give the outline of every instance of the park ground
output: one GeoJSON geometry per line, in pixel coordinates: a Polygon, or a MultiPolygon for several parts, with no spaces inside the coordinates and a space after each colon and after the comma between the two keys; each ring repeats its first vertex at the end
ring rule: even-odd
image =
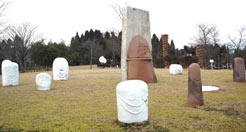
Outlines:
{"type": "MultiPolygon", "coordinates": [[[[35,77],[39,72],[20,73],[20,85],[12,87],[2,87],[2,82],[0,82],[0,132],[11,131],[13,132],[24,131],[34,132],[73,131],[77,132],[82,131],[136,131],[157,131],[161,132],[170,131],[189,131],[240,132],[246,131],[246,83],[236,83],[232,81],[233,70],[201,70],[202,80],[202,85],[212,85],[219,86],[221,90],[214,92],[207,92],[203,93],[205,105],[201,106],[193,107],[186,105],[186,101],[188,92],[187,82],[189,70],[185,69],[182,75],[170,75],[168,69],[155,69],[156,74],[158,79],[158,83],[154,83],[148,84],[149,88],[149,121],[133,124],[125,124],[117,121],[116,92],[116,86],[121,80],[121,73],[120,69],[112,68],[98,68],[94,67],[91,71],[88,66],[78,66],[76,67],[70,67],[69,74],[69,80],[65,81],[52,81],[52,91],[36,91],[35,77]]],[[[52,75],[51,71],[47,72],[52,75]]]]}

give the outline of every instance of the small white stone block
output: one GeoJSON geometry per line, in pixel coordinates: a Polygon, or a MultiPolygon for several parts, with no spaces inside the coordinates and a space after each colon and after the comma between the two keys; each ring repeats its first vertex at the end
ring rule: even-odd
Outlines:
{"type": "Polygon", "coordinates": [[[53,63],[53,70],[52,68],[53,72],[53,79],[56,80],[68,80],[68,76],[69,66],[67,60],[64,58],[59,57],[55,59],[53,63]]]}
{"type": "Polygon", "coordinates": [[[14,86],[19,85],[19,67],[17,63],[12,62],[9,60],[4,60],[2,63],[2,85],[5,86],[14,86]]]}
{"type": "Polygon", "coordinates": [[[52,79],[50,75],[46,73],[38,73],[40,74],[36,75],[36,80],[37,90],[50,90],[51,88],[51,83],[52,79]]]}
{"type": "Polygon", "coordinates": [[[202,91],[204,92],[211,91],[215,91],[219,90],[219,87],[215,86],[202,86],[202,91]]]}
{"type": "Polygon", "coordinates": [[[128,123],[142,122],[148,120],[148,86],[144,81],[140,80],[128,80],[119,83],[116,88],[117,101],[118,117],[119,122],[128,123]]]}
{"type": "Polygon", "coordinates": [[[169,70],[170,74],[177,75],[178,74],[182,74],[183,70],[182,66],[178,64],[171,64],[169,68],[169,70]]]}

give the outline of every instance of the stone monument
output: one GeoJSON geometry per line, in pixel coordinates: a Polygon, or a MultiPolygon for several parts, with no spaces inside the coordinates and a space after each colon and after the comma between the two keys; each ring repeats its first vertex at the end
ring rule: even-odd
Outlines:
{"type": "Polygon", "coordinates": [[[188,77],[188,96],[187,103],[191,105],[203,105],[204,103],[203,99],[202,86],[200,71],[200,67],[197,63],[193,63],[189,66],[188,77]]]}
{"type": "Polygon", "coordinates": [[[146,11],[139,9],[128,7],[124,10],[123,15],[122,36],[121,58],[121,62],[122,80],[142,80],[148,83],[158,82],[157,81],[153,67],[152,56],[151,36],[150,32],[150,28],[149,13],[146,11]]]}
{"type": "Polygon", "coordinates": [[[142,122],[148,120],[148,86],[144,81],[138,80],[126,80],[128,81],[124,81],[118,84],[116,89],[117,103],[118,120],[121,122],[126,123],[131,123],[142,122]]]}
{"type": "Polygon", "coordinates": [[[38,73],[40,74],[36,75],[36,82],[37,90],[50,90],[51,88],[51,80],[52,80],[50,75],[46,73],[38,73]]]}
{"type": "Polygon", "coordinates": [[[236,82],[245,82],[245,64],[244,59],[240,58],[241,57],[236,57],[235,59],[234,57],[234,61],[233,74],[233,81],[236,82]]]}
{"type": "Polygon", "coordinates": [[[19,85],[19,67],[17,63],[12,62],[9,60],[4,60],[2,63],[1,72],[2,70],[2,86],[14,86],[19,85]]]}
{"type": "Polygon", "coordinates": [[[61,57],[59,57],[55,59],[53,63],[53,70],[52,68],[53,72],[53,79],[56,80],[68,80],[68,75],[69,67],[68,63],[66,59],[61,57]]]}

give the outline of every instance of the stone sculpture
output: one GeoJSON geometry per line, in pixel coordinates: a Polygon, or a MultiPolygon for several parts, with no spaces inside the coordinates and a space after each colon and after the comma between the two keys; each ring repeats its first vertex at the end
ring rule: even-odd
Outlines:
{"type": "Polygon", "coordinates": [[[203,99],[202,86],[200,71],[200,66],[196,63],[194,63],[189,66],[188,79],[188,96],[187,103],[191,105],[203,105],[204,103],[203,99]]]}
{"type": "Polygon", "coordinates": [[[50,75],[46,73],[38,73],[40,74],[36,75],[36,82],[37,90],[50,90],[51,88],[51,81],[52,79],[50,75]]]}
{"type": "Polygon", "coordinates": [[[122,79],[123,80],[142,80],[148,83],[156,82],[157,80],[153,69],[152,54],[151,56],[152,51],[151,42],[150,30],[149,13],[146,11],[134,8],[128,7],[124,10],[123,20],[122,33],[121,61],[122,79]]]}
{"type": "Polygon", "coordinates": [[[53,79],[56,80],[68,80],[68,76],[69,66],[67,60],[64,58],[59,57],[55,59],[53,63],[53,79]]]}
{"type": "Polygon", "coordinates": [[[182,66],[178,64],[171,64],[169,68],[169,70],[170,74],[177,75],[178,74],[182,74],[183,70],[182,66]]]}
{"type": "Polygon", "coordinates": [[[197,44],[199,45],[196,45],[196,55],[198,59],[198,63],[201,68],[203,67],[203,46],[201,44],[197,44]]]}
{"type": "Polygon", "coordinates": [[[245,63],[243,59],[238,57],[237,57],[235,58],[234,59],[233,77],[233,81],[236,82],[245,82],[245,63]]]}
{"type": "Polygon", "coordinates": [[[99,62],[102,64],[106,64],[107,62],[106,58],[103,56],[102,55],[99,59],[99,62]]]}
{"type": "Polygon", "coordinates": [[[127,123],[131,123],[142,122],[148,120],[148,87],[146,83],[144,81],[140,80],[126,80],[128,81],[124,81],[118,84],[116,89],[117,101],[118,119],[120,122],[127,123]]]}
{"type": "MultiPolygon", "coordinates": [[[[168,44],[169,46],[168,41],[168,34],[164,34],[161,36],[163,51],[163,58],[167,57],[168,55],[168,44]]],[[[164,59],[164,66],[167,67],[168,65],[167,61],[164,59]]]]}
{"type": "Polygon", "coordinates": [[[19,85],[19,67],[17,63],[12,62],[9,60],[4,60],[2,63],[2,68],[1,66],[2,74],[2,85],[5,86],[14,86],[19,85]]]}

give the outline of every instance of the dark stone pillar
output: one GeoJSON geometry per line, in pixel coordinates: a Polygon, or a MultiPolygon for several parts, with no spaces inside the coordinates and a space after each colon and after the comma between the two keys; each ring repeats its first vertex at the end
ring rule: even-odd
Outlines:
{"type": "Polygon", "coordinates": [[[233,75],[233,81],[236,82],[245,82],[245,63],[243,59],[239,57],[235,57],[237,58],[234,58],[234,62],[233,75]]]}
{"type": "Polygon", "coordinates": [[[193,63],[189,66],[188,79],[188,96],[187,103],[191,105],[203,105],[204,103],[203,99],[202,86],[200,71],[200,67],[197,63],[193,63]]]}

